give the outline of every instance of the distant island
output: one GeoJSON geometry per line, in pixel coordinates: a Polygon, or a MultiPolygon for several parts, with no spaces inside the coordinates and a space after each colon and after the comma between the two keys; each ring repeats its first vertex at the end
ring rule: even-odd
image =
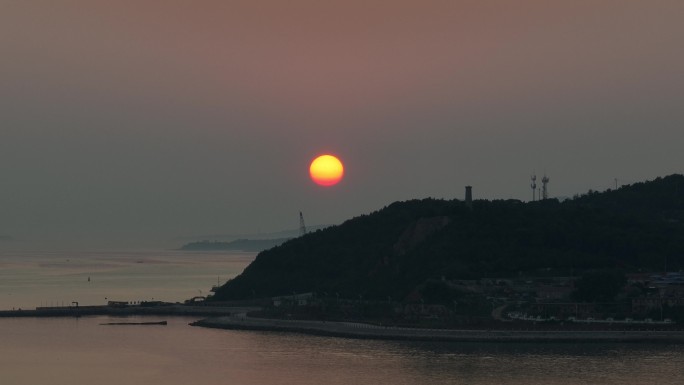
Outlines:
{"type": "Polygon", "coordinates": [[[548,322],[650,324],[684,321],[684,240],[684,175],[672,175],[603,192],[590,191],[563,201],[552,199],[529,202],[514,200],[476,200],[472,201],[427,199],[396,202],[372,213],[351,219],[341,224],[285,241],[282,245],[261,252],[244,272],[217,289],[210,302],[269,298],[272,305],[264,311],[263,316],[377,321],[386,324],[436,325],[444,326],[491,322],[548,322]]]}
{"type": "Polygon", "coordinates": [[[218,241],[211,241],[207,240],[188,243],[182,246],[179,250],[190,251],[218,251],[222,250],[231,251],[242,251],[257,252],[272,248],[281,244],[289,240],[291,238],[281,238],[277,239],[258,239],[254,240],[246,239],[238,239],[230,242],[218,241]]]}

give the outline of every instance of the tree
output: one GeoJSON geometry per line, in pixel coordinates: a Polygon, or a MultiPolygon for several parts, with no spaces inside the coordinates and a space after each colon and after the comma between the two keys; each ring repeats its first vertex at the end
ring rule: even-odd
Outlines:
{"type": "Polygon", "coordinates": [[[573,295],[576,300],[591,302],[611,302],[625,285],[627,281],[625,275],[621,270],[614,269],[604,270],[592,271],[585,273],[582,277],[576,284],[577,288],[573,295]]]}

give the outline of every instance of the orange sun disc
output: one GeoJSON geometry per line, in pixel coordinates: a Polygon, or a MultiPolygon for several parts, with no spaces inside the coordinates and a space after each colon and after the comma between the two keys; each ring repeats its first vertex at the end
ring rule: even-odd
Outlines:
{"type": "Polygon", "coordinates": [[[344,174],[344,168],[342,162],[337,157],[330,155],[321,155],[312,161],[309,170],[311,178],[314,182],[322,186],[331,186],[337,184],[342,178],[344,174]]]}

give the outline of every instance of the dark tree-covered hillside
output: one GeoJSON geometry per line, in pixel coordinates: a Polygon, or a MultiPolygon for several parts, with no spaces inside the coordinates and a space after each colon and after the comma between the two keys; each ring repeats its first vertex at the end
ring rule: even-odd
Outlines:
{"type": "Polygon", "coordinates": [[[314,291],[350,298],[402,299],[429,279],[501,277],[545,269],[562,273],[619,268],[625,271],[661,271],[666,263],[670,271],[684,269],[684,175],[674,175],[599,193],[592,192],[561,203],[554,199],[525,203],[515,200],[499,201],[475,201],[470,208],[464,202],[429,199],[396,202],[376,212],[349,220],[340,225],[308,234],[261,253],[243,273],[220,288],[214,298],[218,300],[263,297],[314,291]]]}

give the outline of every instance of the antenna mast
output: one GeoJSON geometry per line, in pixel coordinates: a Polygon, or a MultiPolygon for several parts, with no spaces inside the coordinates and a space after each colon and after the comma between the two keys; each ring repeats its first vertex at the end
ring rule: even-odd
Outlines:
{"type": "Polygon", "coordinates": [[[548,199],[548,196],[547,185],[550,180],[545,174],[542,179],[542,199],[548,199]]]}
{"type": "Polygon", "coordinates": [[[300,221],[299,230],[300,236],[305,235],[306,233],[306,229],[304,220],[302,212],[300,210],[299,217],[300,221]]]}
{"type": "Polygon", "coordinates": [[[532,190],[532,201],[535,201],[535,195],[537,187],[536,180],[537,178],[535,173],[533,173],[531,177],[531,180],[532,182],[530,186],[532,190]]]}

